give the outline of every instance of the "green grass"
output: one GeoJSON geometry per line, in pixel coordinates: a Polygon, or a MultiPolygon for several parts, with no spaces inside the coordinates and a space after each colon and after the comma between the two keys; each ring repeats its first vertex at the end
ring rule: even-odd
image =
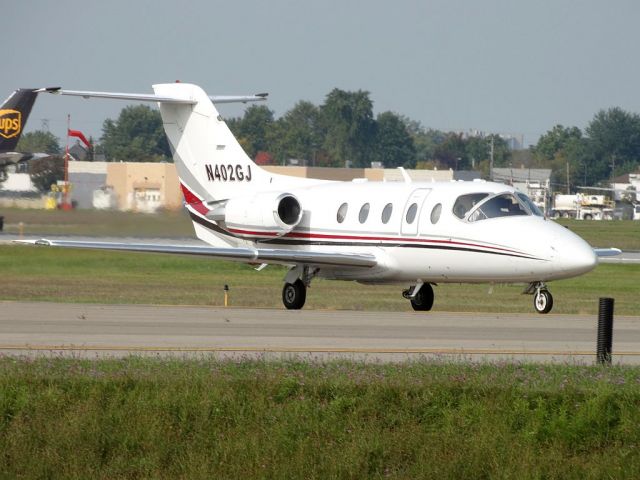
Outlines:
{"type": "Polygon", "coordinates": [[[640,369],[633,367],[536,366],[513,364],[449,364],[432,362],[385,365],[339,362],[317,364],[289,362],[130,359],[91,361],[54,359],[26,360],[0,359],[0,477],[5,478],[355,478],[639,478],[640,469],[640,369]]]}
{"type": "MultiPolygon", "coordinates": [[[[258,273],[246,265],[216,260],[168,255],[62,249],[9,245],[0,245],[0,300],[110,303],[224,305],[223,285],[230,285],[230,306],[283,308],[280,296],[285,269],[273,265],[258,273]]],[[[596,313],[599,296],[614,296],[616,314],[639,315],[638,287],[640,265],[602,264],[589,274],[573,279],[549,283],[555,302],[554,313],[596,313]]],[[[315,279],[308,293],[305,308],[393,311],[410,311],[410,303],[401,297],[402,286],[364,286],[356,283],[315,279]]],[[[504,286],[443,284],[435,288],[436,296],[435,311],[517,312],[528,313],[533,311],[531,296],[521,294],[523,286],[504,286]]]]}
{"type": "Polygon", "coordinates": [[[583,238],[591,245],[595,247],[614,247],[629,251],[640,251],[640,221],[589,221],[581,220],[561,219],[556,221],[565,226],[583,238]]]}
{"type": "Polygon", "coordinates": [[[166,211],[156,214],[149,214],[129,212],[91,210],[75,210],[71,211],[32,209],[2,208],[0,214],[5,219],[4,232],[15,234],[20,232],[21,227],[24,234],[47,235],[81,235],[104,236],[169,237],[190,237],[194,236],[192,223],[185,211],[166,211]]]}

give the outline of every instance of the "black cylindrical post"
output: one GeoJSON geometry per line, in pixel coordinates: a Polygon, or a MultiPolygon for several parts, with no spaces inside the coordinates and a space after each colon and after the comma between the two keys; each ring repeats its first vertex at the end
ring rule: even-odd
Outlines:
{"type": "Polygon", "coordinates": [[[614,300],[613,298],[600,298],[599,301],[598,326],[597,339],[597,362],[600,364],[610,364],[612,359],[612,338],[613,322],[614,300]]]}

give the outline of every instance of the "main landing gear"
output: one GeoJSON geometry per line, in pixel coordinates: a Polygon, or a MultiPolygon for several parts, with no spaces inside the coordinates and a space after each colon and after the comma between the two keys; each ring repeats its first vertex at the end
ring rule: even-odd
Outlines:
{"type": "Polygon", "coordinates": [[[285,282],[282,293],[282,300],[286,309],[296,310],[300,309],[304,306],[306,299],[306,291],[313,277],[318,273],[319,269],[306,266],[297,266],[289,270],[285,278],[285,282]]]}
{"type": "Polygon", "coordinates": [[[417,285],[413,286],[409,289],[403,291],[403,297],[410,300],[412,307],[415,311],[430,311],[434,302],[434,292],[432,287],[430,284],[418,283],[417,285]]]}
{"type": "Polygon", "coordinates": [[[306,287],[302,280],[298,279],[291,283],[285,283],[282,292],[282,298],[284,306],[288,309],[296,310],[302,308],[306,300],[306,287]]]}
{"type": "Polygon", "coordinates": [[[533,294],[533,303],[536,311],[541,314],[549,313],[552,309],[553,305],[553,298],[551,294],[544,283],[545,282],[538,282],[536,283],[531,283],[524,292],[527,294],[533,294]]]}

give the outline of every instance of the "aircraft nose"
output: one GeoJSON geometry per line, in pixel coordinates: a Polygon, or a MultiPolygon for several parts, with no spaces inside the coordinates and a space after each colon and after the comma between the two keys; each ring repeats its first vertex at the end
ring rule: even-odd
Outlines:
{"type": "Polygon", "coordinates": [[[555,247],[556,253],[556,270],[560,271],[571,276],[577,276],[588,272],[594,269],[598,265],[597,257],[591,246],[580,237],[567,230],[556,237],[555,247]]]}

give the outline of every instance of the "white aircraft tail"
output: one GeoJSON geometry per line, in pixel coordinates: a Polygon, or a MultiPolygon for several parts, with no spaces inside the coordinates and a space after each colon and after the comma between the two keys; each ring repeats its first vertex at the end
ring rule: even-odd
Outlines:
{"type": "Polygon", "coordinates": [[[182,187],[187,203],[192,203],[191,194],[206,202],[213,202],[267,188],[273,176],[254,163],[245,153],[221,117],[206,93],[198,86],[189,84],[173,83],[152,86],[157,96],[192,99],[195,104],[160,103],[160,109],[166,134],[173,149],[175,162],[182,187]]]}
{"type": "MultiPolygon", "coordinates": [[[[159,103],[164,128],[174,153],[174,158],[183,193],[198,237],[212,244],[217,244],[222,239],[226,244],[239,245],[241,238],[228,238],[234,212],[247,221],[251,218],[253,211],[258,211],[258,216],[262,215],[261,208],[265,202],[264,192],[278,192],[274,201],[281,202],[284,194],[288,191],[307,185],[321,183],[323,180],[313,180],[269,173],[261,168],[248,157],[218,112],[210,98],[199,86],[189,84],[173,83],[153,86],[157,98],[168,98],[173,100],[159,103]],[[224,233],[219,230],[219,221],[223,222],[224,233]],[[217,242],[212,236],[219,237],[217,242]],[[233,198],[234,202],[227,202],[233,198]]],[[[291,222],[299,222],[302,212],[298,203],[285,194],[288,203],[292,205],[291,222]]],[[[293,223],[283,224],[284,231],[293,228],[293,223]]],[[[273,218],[273,212],[264,215],[273,218]]]]}

